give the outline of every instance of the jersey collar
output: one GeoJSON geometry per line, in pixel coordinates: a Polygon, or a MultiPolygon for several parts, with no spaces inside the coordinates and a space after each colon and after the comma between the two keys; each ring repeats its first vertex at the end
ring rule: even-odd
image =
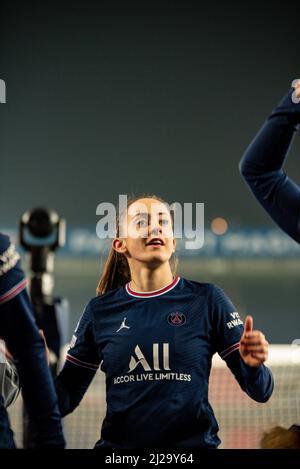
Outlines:
{"type": "Polygon", "coordinates": [[[142,298],[149,298],[159,296],[173,289],[178,283],[181,277],[177,276],[176,276],[172,282],[168,285],[158,290],[146,292],[139,292],[135,291],[130,288],[130,282],[128,282],[125,286],[125,288],[128,294],[135,297],[142,298]]]}

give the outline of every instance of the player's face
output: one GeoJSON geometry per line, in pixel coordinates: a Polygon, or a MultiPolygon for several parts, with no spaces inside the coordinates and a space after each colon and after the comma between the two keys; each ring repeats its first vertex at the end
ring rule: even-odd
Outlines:
{"type": "Polygon", "coordinates": [[[126,235],[123,239],[123,245],[126,249],[126,254],[129,261],[134,260],[145,263],[154,267],[168,261],[175,250],[176,242],[173,236],[172,221],[170,213],[166,205],[155,199],[147,198],[143,198],[136,201],[129,206],[127,213],[127,220],[122,221],[126,224],[127,230],[126,235]]]}

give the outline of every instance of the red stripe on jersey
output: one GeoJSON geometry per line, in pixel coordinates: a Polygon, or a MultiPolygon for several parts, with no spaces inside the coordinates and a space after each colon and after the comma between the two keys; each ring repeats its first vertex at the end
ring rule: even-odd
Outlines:
{"type": "Polygon", "coordinates": [[[223,359],[231,353],[236,350],[239,349],[239,342],[235,344],[234,344],[219,354],[222,359],[223,359]]]}
{"type": "Polygon", "coordinates": [[[0,304],[3,304],[9,301],[19,294],[22,290],[26,288],[27,284],[27,279],[24,279],[0,297],[0,304]]]}
{"type": "Polygon", "coordinates": [[[97,370],[99,366],[99,364],[94,364],[83,361],[80,360],[74,357],[69,354],[67,354],[66,359],[67,360],[76,365],[79,366],[90,369],[95,370],[97,370]]]}
{"type": "Polygon", "coordinates": [[[158,296],[167,292],[174,288],[178,283],[181,277],[177,276],[176,276],[172,282],[172,283],[161,289],[153,291],[145,292],[138,292],[131,289],[130,284],[131,283],[127,283],[125,287],[127,292],[128,293],[133,296],[138,297],[144,298],[145,297],[151,297],[158,296]]]}

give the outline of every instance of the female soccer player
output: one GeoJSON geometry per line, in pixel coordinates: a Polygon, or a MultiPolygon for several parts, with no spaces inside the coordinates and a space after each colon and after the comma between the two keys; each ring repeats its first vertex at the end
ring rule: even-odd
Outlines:
{"type": "Polygon", "coordinates": [[[271,114],[245,152],[240,163],[240,170],[242,175],[257,199],[277,224],[296,241],[300,243],[300,189],[293,181],[288,178],[282,169],[294,136],[299,126],[300,120],[300,80],[294,80],[291,89],[271,114]]]}
{"type": "Polygon", "coordinates": [[[217,435],[218,426],[208,399],[208,382],[213,354],[217,351],[226,362],[242,388],[250,397],[259,402],[266,402],[272,393],[273,383],[271,372],[263,363],[268,357],[268,344],[262,332],[253,330],[251,315],[246,318],[245,329],[234,306],[221,289],[214,285],[188,280],[175,275],[172,265],[176,242],[173,236],[172,216],[167,206],[161,199],[152,196],[132,201],[128,204],[127,221],[123,221],[128,230],[122,237],[117,234],[98,286],[98,296],[89,302],[75,331],[65,365],[57,379],[57,389],[60,408],[63,416],[71,412],[79,403],[100,365],[106,375],[107,411],[102,427],[101,438],[95,447],[117,449],[148,448],[215,448],[221,443],[217,435]]]}

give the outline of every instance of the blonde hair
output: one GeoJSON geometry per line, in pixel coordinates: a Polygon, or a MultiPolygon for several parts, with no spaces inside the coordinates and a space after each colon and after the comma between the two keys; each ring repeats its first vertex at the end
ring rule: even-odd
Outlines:
{"type": "MultiPolygon", "coordinates": [[[[123,286],[131,280],[131,275],[129,265],[125,255],[116,251],[112,247],[105,263],[96,291],[97,295],[102,295],[110,291],[123,286]]],[[[166,201],[155,195],[146,194],[138,197],[132,196],[127,199],[127,211],[131,204],[143,198],[149,198],[154,199],[166,205],[166,201]]],[[[173,275],[176,276],[178,261],[177,257],[173,254],[170,260],[170,265],[173,275]]],[[[119,219],[118,215],[116,220],[117,232],[117,238],[119,235],[119,219]]],[[[173,226],[174,226],[173,212],[170,212],[173,226]]]]}
{"type": "Polygon", "coordinates": [[[261,449],[300,449],[300,433],[294,430],[293,425],[291,428],[287,429],[280,426],[275,426],[275,427],[264,433],[260,443],[261,449]]]}

